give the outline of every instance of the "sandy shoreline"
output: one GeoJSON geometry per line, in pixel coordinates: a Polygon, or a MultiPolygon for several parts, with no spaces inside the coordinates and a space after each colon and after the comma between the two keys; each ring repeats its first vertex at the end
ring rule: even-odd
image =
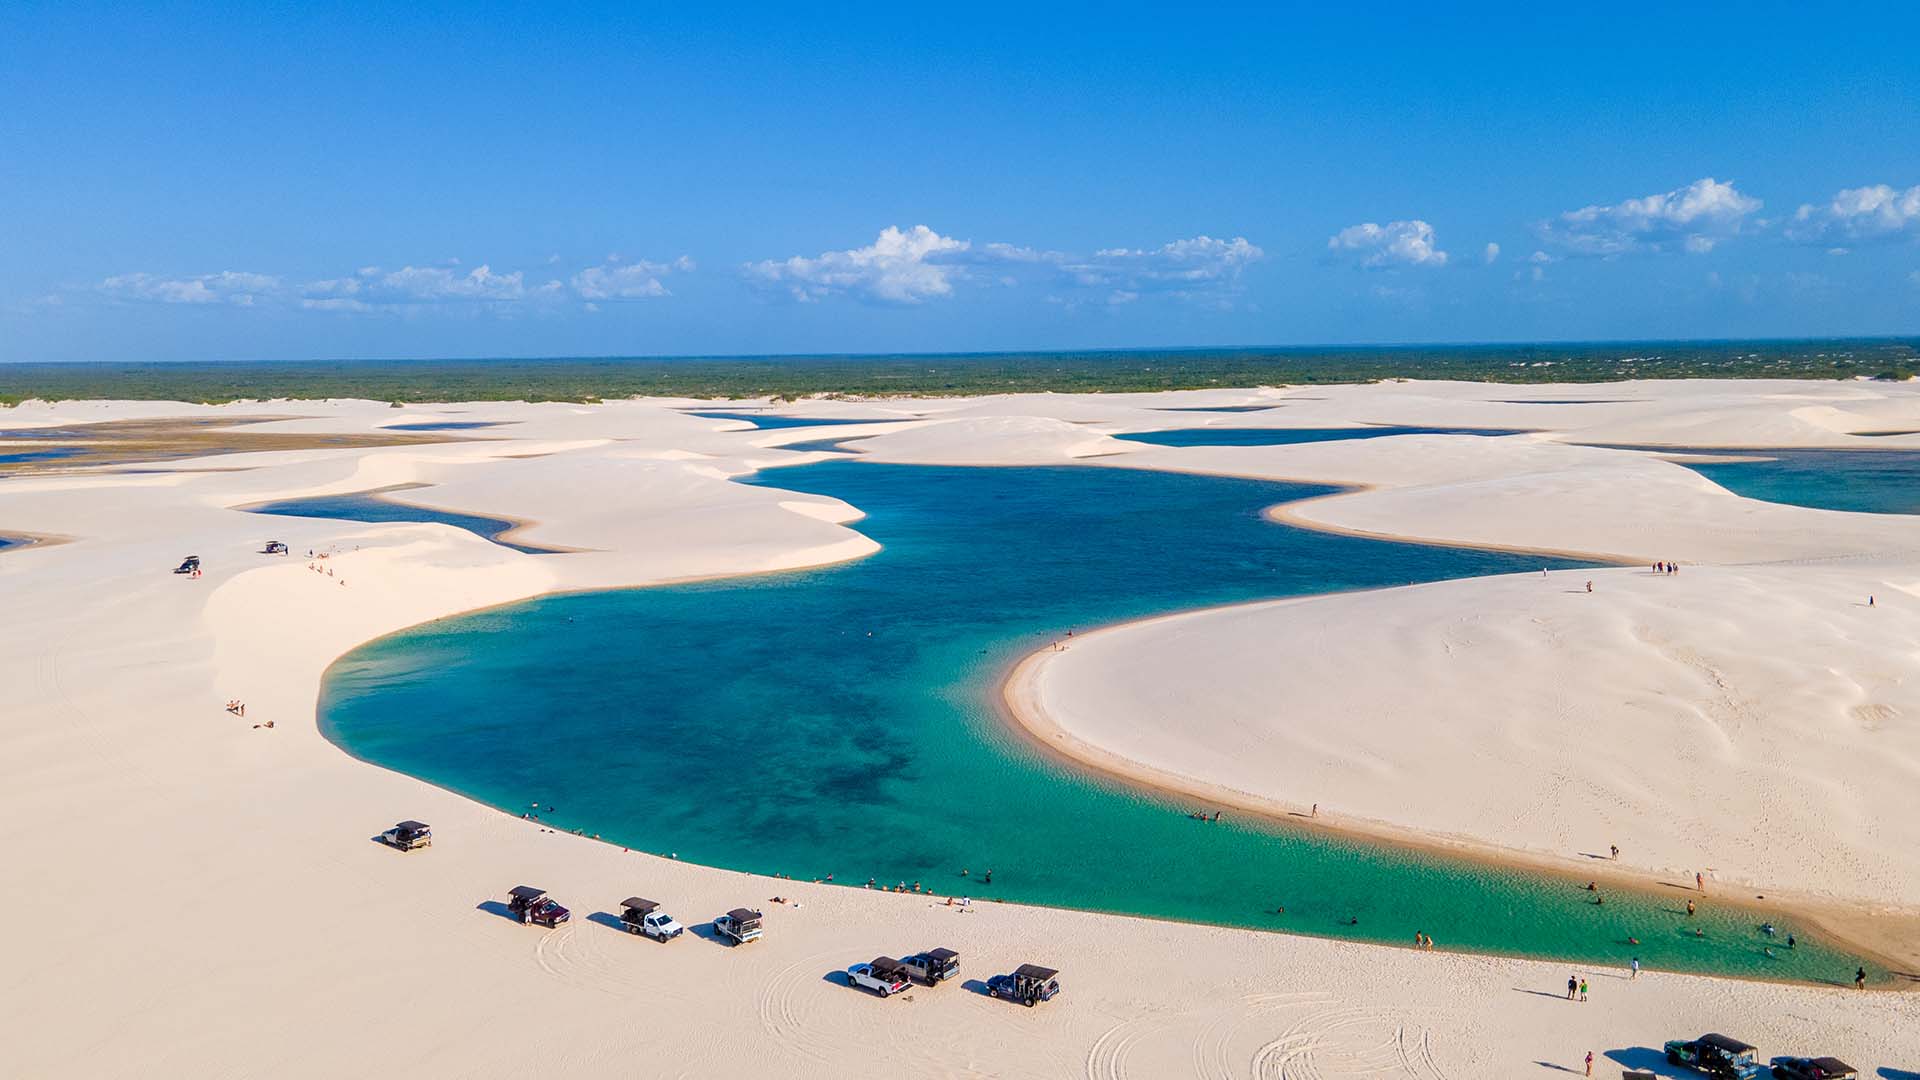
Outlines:
{"type": "MultiPolygon", "coordinates": [[[[0,929],[15,969],[0,1006],[27,1036],[13,1048],[22,1075],[176,1076],[243,1075],[821,1075],[871,1066],[948,1076],[1501,1076],[1594,1054],[1623,1066],[1647,1064],[1661,1038],[1727,1029],[1774,1052],[1834,1052],[1870,1068],[1920,1062],[1920,1012],[1911,996],[1595,970],[1595,1005],[1560,1000],[1567,965],[1442,953],[1016,905],[978,905],[965,918],[924,898],[809,885],[684,864],[557,833],[340,752],[312,723],[323,671],[355,645],[436,618],[558,592],[627,587],[839,561],[872,552],[844,503],[729,483],[730,476],[801,457],[672,413],[670,402],[586,407],[473,404],[461,416],[514,419],[521,429],[494,443],[249,453],[227,461],[245,471],[41,474],[0,484],[0,527],[73,538],[0,556],[0,585],[11,601],[0,665],[14,698],[0,723],[0,828],[16,871],[71,916],[0,929]],[[446,526],[249,518],[228,508],[278,498],[359,491],[401,481],[434,484],[437,507],[525,521],[527,542],[582,549],[565,556],[522,556],[446,526]],[[936,944],[960,948],[972,980],[1030,959],[1063,967],[1066,995],[1028,1012],[953,985],[880,1004],[831,977],[856,959],[936,944]],[[743,902],[768,908],[769,939],[737,952],[691,937],[652,948],[590,918],[635,891],[667,900],[690,926],[743,902]],[[549,886],[577,915],[552,934],[517,927],[487,910],[511,883],[549,886]],[[332,577],[252,554],[269,531],[334,554],[332,577]],[[367,839],[402,816],[434,823],[432,850],[403,856],[367,839]],[[185,550],[207,558],[208,577],[193,582],[166,572],[185,550]],[[220,710],[234,696],[249,703],[246,722],[220,710]]],[[[1056,416],[1110,416],[1132,404],[1068,397],[941,403],[949,429],[878,436],[864,448],[877,460],[966,455],[1005,464],[1067,463],[1105,438],[1056,416]]],[[[316,403],[287,428],[352,431],[390,418],[381,403],[316,403]]],[[[1392,413],[1401,387],[1319,404],[1392,413]]],[[[1372,466],[1316,454],[1358,481],[1372,466]]],[[[1292,466],[1289,455],[1253,454],[1247,467],[1292,466]]]]}
{"type": "MultiPolygon", "coordinates": [[[[998,702],[1002,716],[1032,747],[1061,760],[1161,795],[1196,800],[1209,808],[1230,808],[1289,829],[1316,830],[1367,842],[1427,852],[1484,865],[1545,873],[1565,880],[1571,890],[1590,880],[1651,896],[1664,896],[1662,889],[1694,892],[1691,885],[1658,872],[1585,857],[1503,847],[1465,835],[1433,833],[1380,820],[1347,816],[1331,806],[1316,815],[1312,804],[1295,804],[1159,768],[1123,756],[1077,737],[1050,717],[1035,686],[1041,669],[1061,652],[1046,646],[1015,662],[1001,681],[998,702]]],[[[1829,938],[1892,971],[1920,971],[1920,911],[1890,911],[1864,904],[1840,904],[1826,898],[1743,884],[1718,884],[1711,894],[1714,905],[1751,910],[1760,923],[1790,914],[1820,928],[1829,938]]],[[[1074,634],[1075,644],[1179,617],[1179,612],[1095,628],[1074,634]]],[[[1902,979],[1876,985],[1875,989],[1920,993],[1920,982],[1902,979]]],[[[1243,606],[1266,605],[1274,601],[1255,601],[1243,606]]]]}

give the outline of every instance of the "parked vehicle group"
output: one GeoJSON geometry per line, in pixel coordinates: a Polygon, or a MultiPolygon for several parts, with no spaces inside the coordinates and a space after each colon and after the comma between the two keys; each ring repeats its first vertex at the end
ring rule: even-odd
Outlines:
{"type": "Polygon", "coordinates": [[[1664,1045],[1667,1062],[1721,1080],[1856,1080],[1859,1072],[1835,1057],[1776,1057],[1766,1064],[1760,1064],[1755,1046],[1718,1033],[1709,1033],[1692,1040],[1671,1040],[1664,1045]]]}

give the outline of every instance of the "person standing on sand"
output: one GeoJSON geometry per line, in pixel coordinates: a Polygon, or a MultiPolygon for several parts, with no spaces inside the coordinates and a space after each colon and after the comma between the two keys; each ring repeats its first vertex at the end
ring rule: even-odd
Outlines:
{"type": "Polygon", "coordinates": [[[1704,877],[1702,872],[1696,872],[1696,890],[1703,894],[1704,892],[1704,877]]]}
{"type": "Polygon", "coordinates": [[[1588,984],[1586,978],[1581,978],[1578,988],[1579,992],[1579,1001],[1586,1002],[1588,997],[1588,984]]]}
{"type": "Polygon", "coordinates": [[[1631,974],[1629,979],[1637,979],[1641,969],[1641,965],[1637,956],[1631,959],[1630,964],[1631,974]]]}
{"type": "Polygon", "coordinates": [[[1615,845],[1610,845],[1610,855],[1611,859],[1617,861],[1619,853],[1619,848],[1617,844],[1615,845]]]}
{"type": "Polygon", "coordinates": [[[1567,1000],[1574,1001],[1578,983],[1577,977],[1570,975],[1567,984],[1567,1000]]]}
{"type": "Polygon", "coordinates": [[[1312,805],[1310,817],[1317,818],[1318,805],[1317,802],[1312,805]]]}
{"type": "Polygon", "coordinates": [[[1589,1050],[1585,1057],[1585,1066],[1586,1076],[1591,1077],[1594,1059],[1593,1053],[1589,1050]]]}
{"type": "Polygon", "coordinates": [[[1593,592],[1593,582],[1589,579],[1585,584],[1585,591],[1590,594],[1593,592]]]}
{"type": "Polygon", "coordinates": [[[1866,974],[1862,965],[1856,969],[1855,980],[1856,989],[1864,990],[1865,985],[1866,974]]]}

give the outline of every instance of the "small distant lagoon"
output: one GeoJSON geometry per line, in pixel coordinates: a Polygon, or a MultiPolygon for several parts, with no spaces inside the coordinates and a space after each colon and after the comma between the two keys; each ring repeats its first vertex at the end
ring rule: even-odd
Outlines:
{"type": "Polygon", "coordinates": [[[381,430],[391,431],[420,432],[474,430],[502,426],[512,422],[508,421],[432,421],[428,422],[408,423],[384,426],[381,430]]]}
{"type": "Polygon", "coordinates": [[[0,464],[10,464],[57,460],[74,457],[86,453],[86,447],[49,447],[26,450],[19,450],[0,448],[0,464]]]}
{"type": "Polygon", "coordinates": [[[1213,427],[1129,433],[1113,436],[1119,439],[1169,447],[1222,446],[1265,446],[1376,438],[1406,435],[1457,435],[1500,436],[1526,433],[1524,429],[1499,429],[1398,426],[1336,428],[1259,428],[1213,427]]]}
{"type": "MultiPolygon", "coordinates": [[[[1683,464],[1725,488],[1744,497],[1811,508],[1887,514],[1920,514],[1920,450],[1768,450],[1733,460],[1683,464]]],[[[1729,457],[1738,452],[1703,450],[1698,453],[1729,457]]]]}
{"type": "Polygon", "coordinates": [[[742,421],[753,424],[756,428],[767,430],[814,426],[890,423],[916,420],[916,417],[846,419],[800,417],[758,412],[690,411],[686,414],[705,418],[742,421]]]}
{"type": "MultiPolygon", "coordinates": [[[[764,472],[749,483],[842,498],[868,514],[857,527],[884,546],[876,555],[834,567],[668,587],[549,597],[418,626],[353,650],[326,673],[320,712],[323,733],[351,753],[517,813],[538,802],[546,823],[703,864],[847,883],[908,881],[950,894],[1404,944],[1421,930],[1449,948],[1605,963],[1791,979],[1848,978],[1855,962],[1797,926],[1801,947],[1774,957],[1747,915],[1707,905],[1689,921],[1681,892],[1609,892],[1602,908],[1569,880],[1290,828],[1230,812],[1216,825],[1189,820],[1193,806],[1110,781],[1044,755],[1007,726],[997,710],[998,683],[1011,663],[1071,629],[1233,601],[1581,565],[1531,556],[1385,542],[1291,528],[1263,519],[1264,507],[1326,492],[1315,486],[1113,468],[938,468],[840,460],[764,472]]],[[[1297,800],[1337,804],[1337,793],[1301,792],[1297,800]]]]}
{"type": "Polygon", "coordinates": [[[387,498],[382,492],[362,492],[342,495],[320,496],[277,501],[248,507],[248,511],[268,515],[357,521],[373,523],[392,522],[440,523],[467,530],[501,546],[527,554],[553,554],[555,550],[503,540],[503,535],[518,526],[516,522],[413,505],[387,498]]]}

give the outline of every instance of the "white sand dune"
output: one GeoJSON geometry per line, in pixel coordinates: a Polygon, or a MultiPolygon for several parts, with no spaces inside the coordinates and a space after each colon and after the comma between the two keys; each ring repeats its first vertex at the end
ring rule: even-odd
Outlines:
{"type": "MultiPolygon", "coordinates": [[[[1590,1004],[1558,999],[1567,967],[983,903],[964,915],[933,901],[717,871],[557,833],[340,753],[314,726],[320,673],[354,644],[422,620],[560,589],[626,586],[858,558],[874,549],[845,503],[728,481],[794,454],[762,445],[766,433],[678,414],[690,402],[412,407],[309,401],[224,407],[78,402],[0,412],[6,426],[160,416],[300,415],[275,427],[350,432],[437,418],[512,421],[445,445],[283,452],[0,479],[0,532],[63,536],[70,542],[0,552],[0,840],[15,906],[0,930],[4,1076],[818,1076],[880,1071],[913,1076],[1523,1077],[1582,1059],[1644,1064],[1663,1038],[1718,1028],[1775,1051],[1835,1052],[1869,1068],[1920,1068],[1920,997],[1598,971],[1590,1004]],[[1029,1011],[951,985],[881,1002],[827,978],[858,959],[941,944],[960,949],[975,980],[1030,959],[1063,968],[1064,997],[1029,1011]],[[531,523],[520,538],[579,554],[524,556],[447,526],[258,518],[232,508],[263,500],[405,485],[398,498],[531,523]],[[664,900],[690,924],[742,903],[768,908],[768,938],[736,951],[691,936],[659,947],[590,920],[635,891],[664,900]],[[578,921],[552,933],[517,926],[488,909],[522,881],[551,889],[578,921]],[[404,816],[434,823],[435,847],[404,856],[369,839],[404,816]],[[166,572],[188,551],[207,560],[203,579],[166,572]],[[287,559],[256,553],[269,535],[296,545],[287,559]]],[[[1552,851],[1618,841],[1636,866],[1693,866],[1703,845],[1726,873],[1912,904],[1916,851],[1899,796],[1912,768],[1913,573],[1905,521],[1751,505],[1650,456],[1458,436],[1222,451],[1144,448],[1094,462],[1357,482],[1374,490],[1311,505],[1326,527],[1685,559],[1678,579],[1602,570],[1593,596],[1502,578],[1192,616],[1081,641],[1039,671],[1048,709],[1115,753],[1207,780],[1482,843],[1552,851]],[[1329,727],[1337,673],[1372,648],[1393,659],[1396,679],[1346,680],[1346,723],[1329,727]],[[1686,777],[1633,751],[1656,736],[1673,758],[1724,765],[1731,777],[1686,777]],[[1274,654],[1312,656],[1314,673],[1273,686],[1274,654]],[[1187,731],[1154,731],[1168,696],[1185,687],[1187,731]],[[1587,819],[1520,801],[1563,796],[1562,775],[1587,819]],[[1245,770],[1260,754],[1312,756],[1267,776],[1245,770]],[[1794,789],[1791,804],[1737,787],[1743,775],[1794,789]],[[1884,588],[1872,613],[1849,603],[1884,588]]],[[[1891,429],[1920,414],[1907,386],[1717,383],[1548,388],[1421,384],[1286,391],[1284,411],[1321,423],[1457,423],[1531,409],[1599,429],[1654,421],[1586,417],[1627,406],[1501,405],[1500,397],[1626,398],[1675,431],[1734,429],[1786,410],[1828,407],[1891,429]]],[[[1059,464],[1102,453],[1156,404],[1247,404],[1274,392],[885,403],[871,415],[944,416],[877,435],[863,446],[881,460],[1059,464]]],[[[1200,414],[1161,412],[1162,427],[1190,426],[1200,414]]]]}

